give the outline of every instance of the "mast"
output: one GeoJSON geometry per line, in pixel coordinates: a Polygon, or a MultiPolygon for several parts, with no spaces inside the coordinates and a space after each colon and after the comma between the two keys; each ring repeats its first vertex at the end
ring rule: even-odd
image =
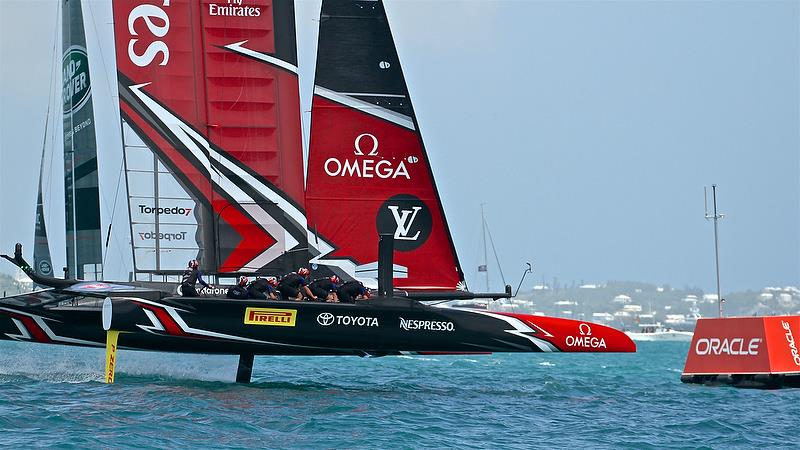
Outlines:
{"type": "Polygon", "coordinates": [[[719,256],[718,224],[718,220],[723,218],[724,214],[718,213],[717,208],[716,191],[717,185],[712,183],[713,215],[708,214],[707,197],[707,192],[704,186],[705,218],[708,220],[713,219],[714,223],[715,264],[716,268],[716,284],[718,300],[718,311],[719,317],[723,317],[723,304],[724,300],[721,296],[720,279],[719,256]]]}
{"type": "MultiPolygon", "coordinates": [[[[486,288],[486,292],[490,292],[490,284],[488,266],[487,240],[486,237],[486,224],[484,210],[484,202],[481,205],[481,219],[482,227],[483,249],[483,264],[482,268],[485,275],[486,288]]],[[[487,305],[488,308],[488,302],[487,305]]]]}

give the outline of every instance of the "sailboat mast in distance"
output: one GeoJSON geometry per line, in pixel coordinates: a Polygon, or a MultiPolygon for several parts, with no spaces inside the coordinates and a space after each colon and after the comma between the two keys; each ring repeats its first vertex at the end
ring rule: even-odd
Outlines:
{"type": "Polygon", "coordinates": [[[48,137],[54,112],[53,107],[54,97],[57,87],[54,81],[56,74],[59,70],[58,38],[59,28],[57,24],[54,32],[53,53],[52,57],[53,65],[50,80],[47,111],[46,111],[44,132],[42,142],[42,154],[40,165],[35,222],[34,243],[34,269],[40,276],[53,277],[54,273],[47,234],[44,200],[45,183],[49,188],[49,181],[50,177],[45,175],[50,172],[51,164],[47,157],[53,154],[53,149],[48,150],[48,137]]]}
{"type": "Polygon", "coordinates": [[[113,3],[116,54],[135,276],[138,281],[161,281],[184,270],[188,260],[198,259],[205,273],[257,273],[274,275],[288,272],[308,261],[307,236],[303,190],[303,171],[294,5],[291,0],[249,0],[245,2],[175,0],[153,4],[135,0],[118,0],[113,3]]]}
{"type": "Polygon", "coordinates": [[[486,223],[484,209],[484,204],[481,204],[481,221],[482,229],[483,251],[483,265],[479,266],[478,271],[480,272],[484,272],[485,277],[486,287],[485,285],[486,292],[490,292],[490,284],[488,266],[487,240],[486,237],[486,223]]]}
{"type": "Polygon", "coordinates": [[[51,258],[45,220],[43,196],[44,170],[46,159],[46,145],[47,127],[46,125],[42,157],[39,175],[35,225],[34,246],[34,269],[39,275],[46,276],[53,276],[52,260],[51,258]]]}
{"type": "Polygon", "coordinates": [[[708,220],[713,220],[714,224],[715,263],[716,275],[716,282],[718,306],[718,313],[719,317],[723,317],[723,306],[724,300],[721,295],[720,280],[719,257],[718,220],[724,218],[724,214],[718,213],[717,208],[717,200],[716,195],[717,185],[712,183],[712,192],[713,214],[709,214],[707,202],[708,196],[706,188],[704,186],[705,218],[708,220]]]}
{"type": "Polygon", "coordinates": [[[81,0],[64,0],[62,11],[63,68],[62,72],[63,94],[63,131],[65,179],[66,246],[67,265],[70,276],[80,279],[102,279],[102,245],[97,165],[97,155],[90,76],[81,4],[81,0]]]}
{"type": "Polygon", "coordinates": [[[377,275],[378,233],[393,233],[395,242],[395,288],[410,290],[451,290],[463,285],[463,277],[425,150],[382,2],[352,1],[322,1],[311,125],[306,201],[310,231],[316,235],[310,241],[315,262],[342,276],[375,279],[377,275]]]}

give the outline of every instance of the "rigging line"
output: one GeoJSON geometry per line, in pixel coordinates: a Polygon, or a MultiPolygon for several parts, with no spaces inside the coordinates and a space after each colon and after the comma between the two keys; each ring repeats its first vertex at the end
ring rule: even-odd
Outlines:
{"type": "MultiPolygon", "coordinates": [[[[57,49],[57,45],[59,41],[58,37],[61,31],[61,22],[59,18],[61,14],[61,2],[57,2],[53,41],[53,48],[51,58],[52,67],[49,87],[50,89],[49,95],[45,129],[45,143],[42,145],[46,146],[48,124],[50,117],[51,105],[57,101],[53,94],[56,88],[55,74],[59,69],[57,49]]],[[[48,170],[45,177],[46,191],[46,197],[43,195],[42,201],[44,204],[45,198],[51,198],[52,180],[52,167],[55,150],[55,141],[56,125],[51,128],[51,137],[50,141],[53,148],[50,153],[48,165],[48,170]]],[[[48,202],[47,213],[43,219],[47,228],[47,222],[46,218],[51,216],[51,211],[50,209],[52,202],[48,202]]],[[[42,181],[42,174],[40,169],[40,190],[42,181]]],[[[42,161],[44,164],[44,154],[42,161]]],[[[51,260],[53,255],[51,253],[51,260]]]]}
{"type": "Polygon", "coordinates": [[[111,232],[116,210],[117,202],[119,198],[119,192],[124,171],[124,164],[121,163],[120,166],[118,179],[116,188],[114,198],[108,230],[103,258],[103,261],[106,261],[110,237],[111,237],[111,232]]]}
{"type": "MultiPolygon", "coordinates": [[[[91,20],[95,33],[94,37],[97,43],[98,53],[99,53],[104,75],[105,82],[109,93],[109,98],[112,104],[112,112],[117,106],[117,102],[114,101],[113,91],[110,81],[109,83],[108,68],[103,53],[100,41],[100,36],[92,9],[91,2],[86,2],[91,20]]],[[[113,30],[113,15],[111,24],[113,30]]],[[[119,135],[121,141],[121,134],[120,136],[119,135]]]]}
{"type": "Polygon", "coordinates": [[[487,223],[484,217],[484,221],[486,224],[486,228],[487,232],[496,262],[504,285],[507,284],[502,270],[493,240],[491,232],[487,223]]]}

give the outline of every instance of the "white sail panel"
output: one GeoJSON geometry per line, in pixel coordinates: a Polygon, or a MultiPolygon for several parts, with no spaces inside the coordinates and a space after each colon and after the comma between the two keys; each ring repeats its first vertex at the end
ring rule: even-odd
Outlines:
{"type": "Polygon", "coordinates": [[[166,280],[166,275],[183,270],[190,259],[196,259],[201,252],[197,211],[197,204],[182,186],[133,130],[127,122],[123,120],[123,133],[128,189],[129,207],[136,279],[142,281],[159,281],[166,280]]]}

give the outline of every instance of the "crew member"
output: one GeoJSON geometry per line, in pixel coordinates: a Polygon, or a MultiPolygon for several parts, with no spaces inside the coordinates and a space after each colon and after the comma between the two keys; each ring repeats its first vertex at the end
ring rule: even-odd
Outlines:
{"type": "Polygon", "coordinates": [[[181,295],[185,297],[198,297],[199,295],[195,287],[195,283],[199,282],[203,287],[207,288],[211,287],[202,278],[202,274],[199,269],[199,262],[195,259],[189,261],[188,268],[184,271],[181,282],[181,295]]]}
{"type": "Polygon", "coordinates": [[[297,301],[302,301],[305,294],[310,299],[316,301],[317,297],[311,291],[308,287],[307,278],[310,274],[310,271],[306,268],[300,268],[297,272],[293,272],[283,277],[280,281],[277,288],[284,299],[289,299],[297,301]]]}
{"type": "Polygon", "coordinates": [[[266,278],[258,277],[247,286],[247,291],[250,298],[257,299],[264,299],[277,300],[275,287],[277,286],[277,281],[272,278],[268,279],[266,278]]]}
{"type": "Polygon", "coordinates": [[[249,298],[247,286],[248,284],[248,278],[245,276],[240,276],[238,280],[238,284],[229,288],[226,294],[227,298],[236,299],[247,299],[249,298]]]}
{"type": "Polygon", "coordinates": [[[331,275],[333,276],[317,279],[310,283],[309,287],[313,294],[318,298],[323,299],[327,302],[337,302],[339,301],[337,297],[336,290],[340,282],[339,278],[335,275],[331,275]]]}
{"type": "Polygon", "coordinates": [[[369,295],[368,291],[360,281],[352,280],[342,284],[342,285],[338,287],[336,291],[339,302],[346,303],[355,303],[356,300],[362,300],[367,299],[369,295]]]}

